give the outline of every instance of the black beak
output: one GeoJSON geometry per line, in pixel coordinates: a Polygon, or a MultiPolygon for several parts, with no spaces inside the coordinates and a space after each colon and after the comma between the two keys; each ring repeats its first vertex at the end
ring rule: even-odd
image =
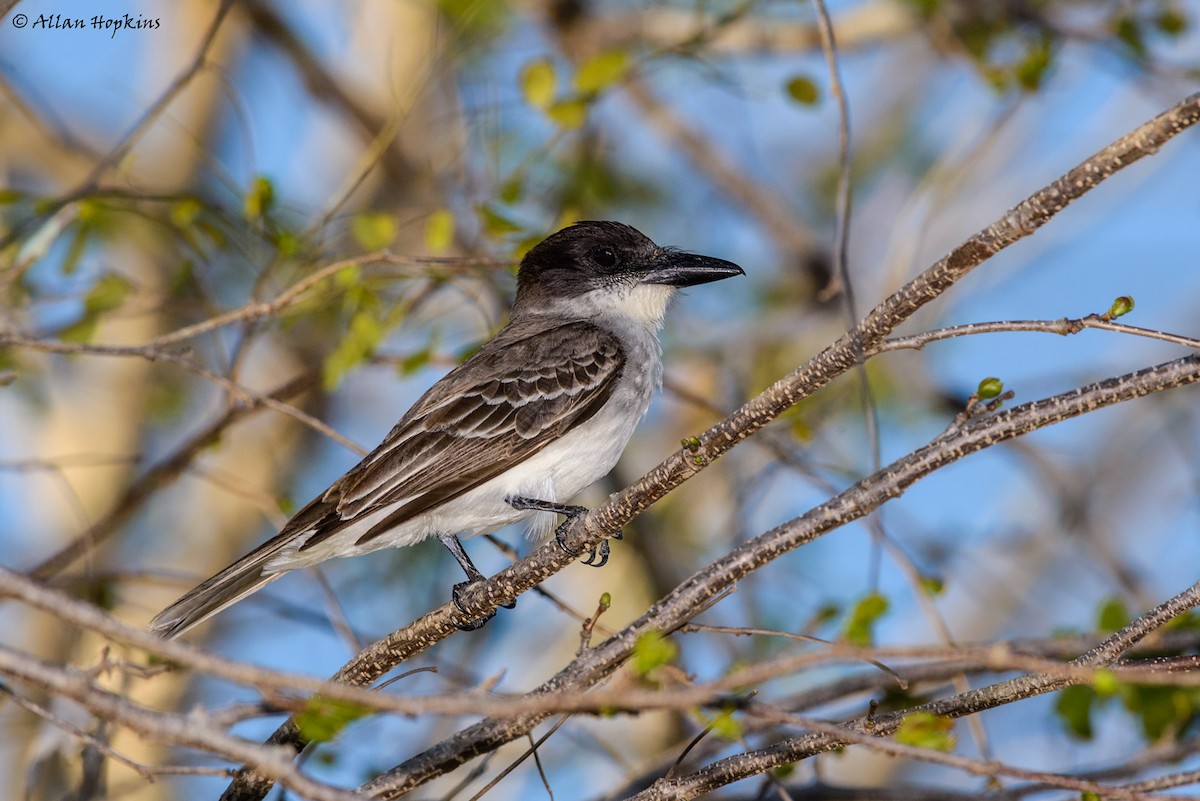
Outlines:
{"type": "Polygon", "coordinates": [[[716,258],[667,249],[662,249],[654,263],[641,279],[641,283],[666,285],[678,287],[694,286],[744,274],[744,270],[734,263],[716,258]]]}

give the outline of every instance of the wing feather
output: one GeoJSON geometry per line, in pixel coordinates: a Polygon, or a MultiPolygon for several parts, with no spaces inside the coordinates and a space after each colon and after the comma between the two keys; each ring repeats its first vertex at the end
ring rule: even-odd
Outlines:
{"type": "Polygon", "coordinates": [[[585,321],[548,327],[509,327],[431,388],[397,424],[380,446],[309,506],[302,528],[294,528],[295,533],[313,532],[299,548],[305,550],[343,530],[362,516],[399,503],[396,509],[356,541],[361,544],[480,485],[525,460],[595,414],[610,397],[624,368],[625,354],[616,335],[585,321]]]}

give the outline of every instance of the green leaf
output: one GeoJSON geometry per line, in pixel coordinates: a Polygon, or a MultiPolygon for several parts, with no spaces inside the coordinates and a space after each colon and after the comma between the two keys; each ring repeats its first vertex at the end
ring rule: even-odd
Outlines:
{"type": "Polygon", "coordinates": [[[274,202],[274,189],[270,180],[264,176],[258,176],[253,181],[243,200],[244,214],[249,220],[259,220],[270,210],[274,202]]]}
{"type": "Polygon", "coordinates": [[[171,223],[181,229],[187,229],[191,227],[203,211],[203,205],[198,199],[188,197],[177,201],[171,205],[168,214],[171,223]]]}
{"type": "Polygon", "coordinates": [[[498,0],[436,0],[433,6],[440,10],[450,23],[453,29],[452,40],[460,47],[481,45],[485,39],[499,35],[506,27],[506,18],[513,10],[508,3],[498,0]]]}
{"type": "Polygon", "coordinates": [[[579,66],[574,79],[574,89],[585,95],[598,93],[623,79],[630,69],[631,64],[628,52],[618,49],[599,53],[589,58],[579,66]]]}
{"type": "Polygon", "coordinates": [[[1128,296],[1120,296],[1114,300],[1106,315],[1108,318],[1113,319],[1123,316],[1131,312],[1134,308],[1134,301],[1132,297],[1128,296]]]}
{"type": "Polygon", "coordinates": [[[489,237],[498,238],[521,231],[522,227],[509,216],[488,205],[478,207],[477,211],[485,232],[489,237]]]}
{"type": "Polygon", "coordinates": [[[104,213],[104,205],[98,200],[94,198],[85,198],[77,204],[77,219],[79,223],[86,225],[92,225],[100,222],[104,213]]]}
{"type": "Polygon", "coordinates": [[[58,336],[62,341],[83,344],[91,342],[95,335],[97,319],[85,316],[79,320],[61,329],[58,336]]]}
{"type": "Polygon", "coordinates": [[[188,387],[179,373],[170,373],[162,376],[147,386],[142,395],[143,404],[147,414],[153,420],[162,422],[180,420],[189,407],[189,401],[193,400],[188,387]]]}
{"type": "Polygon", "coordinates": [[[557,93],[557,78],[555,68],[552,62],[548,59],[543,58],[529,63],[522,69],[519,79],[519,83],[523,98],[530,106],[546,111],[554,101],[557,93]]]}
{"type": "Polygon", "coordinates": [[[734,741],[740,740],[744,734],[744,725],[733,716],[732,710],[722,712],[713,719],[708,727],[713,734],[725,740],[734,741]]]}
{"type": "Polygon", "coordinates": [[[0,189],[0,205],[7,205],[18,202],[24,198],[23,193],[9,189],[0,189]]]}
{"type": "Polygon", "coordinates": [[[1098,696],[1107,697],[1111,697],[1117,694],[1121,687],[1121,684],[1114,673],[1110,670],[1098,669],[1094,674],[1092,680],[1092,686],[1098,696]]]}
{"type": "Polygon", "coordinates": [[[791,100],[802,105],[811,106],[817,104],[820,99],[820,91],[815,81],[808,76],[794,76],[785,83],[785,92],[791,100]]]}
{"type": "Polygon", "coordinates": [[[585,101],[578,99],[571,99],[555,103],[547,111],[547,116],[561,128],[569,130],[580,128],[586,123],[588,106],[585,101]]]}
{"type": "Polygon", "coordinates": [[[1200,616],[1193,610],[1190,610],[1170,620],[1164,627],[1164,629],[1171,630],[1200,630],[1200,616]]]}
{"type": "Polygon", "coordinates": [[[513,204],[517,202],[521,199],[524,187],[520,174],[514,174],[500,186],[499,195],[502,202],[506,204],[513,204]]]}
{"type": "Polygon", "coordinates": [[[273,233],[272,239],[279,254],[284,257],[289,257],[295,254],[298,250],[300,246],[300,240],[292,231],[281,228],[273,233]]]}
{"type": "Polygon", "coordinates": [[[84,301],[84,307],[89,314],[102,314],[106,312],[111,312],[125,302],[125,298],[133,288],[133,284],[115,273],[111,272],[101,278],[91,290],[84,301]]]}
{"type": "Polygon", "coordinates": [[[83,314],[79,320],[59,332],[60,338],[66,341],[81,343],[89,342],[94,335],[96,326],[103,314],[114,310],[121,305],[133,287],[129,281],[118,275],[109,273],[101,277],[91,289],[85,298],[83,314]]]}
{"type": "Polygon", "coordinates": [[[352,318],[348,329],[331,354],[327,357],[323,366],[323,383],[326,389],[332,389],[336,387],[345,373],[360,364],[371,355],[382,340],[385,333],[383,326],[369,311],[360,311],[352,318]]]}
{"type": "Polygon", "coordinates": [[[1089,740],[1093,737],[1093,730],[1091,720],[1091,711],[1097,697],[1095,691],[1090,687],[1083,685],[1076,685],[1065,688],[1060,694],[1055,706],[1055,711],[1063,723],[1068,733],[1073,736],[1080,739],[1089,740]]]}
{"type": "Polygon", "coordinates": [[[201,217],[195,222],[195,229],[199,232],[203,233],[212,243],[218,246],[224,246],[227,241],[226,233],[217,225],[201,217]]]}
{"type": "Polygon", "coordinates": [[[904,716],[895,735],[895,740],[900,743],[917,747],[946,752],[952,751],[956,744],[953,728],[954,723],[952,719],[927,712],[915,712],[904,716]]]}
{"type": "Polygon", "coordinates": [[[365,251],[375,251],[382,250],[390,246],[395,241],[397,234],[397,228],[394,216],[385,212],[365,212],[356,216],[352,222],[352,233],[359,244],[365,251]]]}
{"type": "Polygon", "coordinates": [[[293,516],[296,510],[296,502],[290,495],[282,495],[277,498],[276,505],[281,513],[288,517],[293,516]]]}
{"type": "Polygon", "coordinates": [[[303,709],[295,713],[294,720],[302,735],[311,742],[328,742],[350,723],[365,715],[370,711],[366,707],[346,701],[330,699],[318,696],[308,698],[303,709]]]}
{"type": "Polygon", "coordinates": [[[361,283],[362,276],[360,267],[356,265],[349,265],[334,272],[332,277],[334,285],[341,290],[347,290],[357,286],[361,283]]]}
{"type": "Polygon", "coordinates": [[[986,400],[995,398],[1002,394],[1004,390],[1003,382],[998,378],[994,377],[988,377],[979,382],[977,389],[977,394],[979,398],[986,400]]]}
{"type": "Polygon", "coordinates": [[[1128,47],[1135,57],[1143,59],[1146,55],[1146,48],[1142,33],[1137,20],[1131,16],[1121,16],[1113,22],[1113,31],[1116,37],[1128,47]]]}
{"type": "Polygon", "coordinates": [[[439,255],[446,253],[454,243],[455,221],[453,214],[445,209],[439,209],[431,214],[426,223],[424,233],[425,246],[431,254],[439,255]]]}
{"type": "Polygon", "coordinates": [[[1197,713],[1196,697],[1186,689],[1163,686],[1145,686],[1135,687],[1126,685],[1127,692],[1122,692],[1122,698],[1127,709],[1140,718],[1144,735],[1151,742],[1160,740],[1165,735],[1180,731],[1191,722],[1197,713]]]}
{"type": "Polygon", "coordinates": [[[1168,7],[1161,12],[1154,20],[1155,25],[1160,31],[1169,36],[1178,36],[1188,29],[1188,18],[1179,8],[1168,7]]]}
{"type": "Polygon", "coordinates": [[[888,611],[890,604],[886,597],[878,593],[871,593],[860,600],[855,606],[843,630],[843,637],[849,643],[862,647],[870,646],[873,641],[873,626],[888,611]]]}
{"type": "Polygon", "coordinates": [[[811,620],[812,625],[818,626],[832,621],[838,617],[842,612],[841,607],[833,603],[827,603],[820,606],[814,613],[811,620]]]}
{"type": "Polygon", "coordinates": [[[653,630],[644,633],[635,642],[632,654],[632,666],[635,673],[639,676],[645,677],[658,667],[669,663],[677,656],[678,650],[676,645],[662,636],[659,632],[653,630]]]}
{"type": "Polygon", "coordinates": [[[398,369],[401,375],[407,376],[421,369],[430,363],[432,355],[432,349],[427,347],[410,354],[401,359],[398,366],[398,369]]]}
{"type": "Polygon", "coordinates": [[[932,597],[940,596],[945,591],[945,583],[940,577],[924,575],[919,579],[922,590],[932,597]]]}
{"type": "Polygon", "coordinates": [[[75,227],[68,250],[64,257],[61,268],[64,275],[73,275],[84,252],[93,229],[91,225],[82,224],[75,227]]]}
{"type": "Polygon", "coordinates": [[[1036,91],[1041,86],[1052,59],[1052,51],[1048,38],[1043,38],[1029,45],[1023,58],[1013,67],[1013,72],[1018,84],[1027,91],[1036,91]]]}
{"type": "Polygon", "coordinates": [[[1117,631],[1125,627],[1131,620],[1129,612],[1123,599],[1114,597],[1107,600],[1100,607],[1097,618],[1097,627],[1099,631],[1108,633],[1117,631]]]}

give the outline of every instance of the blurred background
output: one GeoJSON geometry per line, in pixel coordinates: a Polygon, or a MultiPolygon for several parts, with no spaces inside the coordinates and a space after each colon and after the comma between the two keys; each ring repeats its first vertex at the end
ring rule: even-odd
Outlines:
{"type": "MultiPolygon", "coordinates": [[[[850,325],[844,298],[831,283],[839,119],[809,3],[444,0],[260,2],[21,0],[0,20],[0,333],[63,344],[55,354],[34,343],[0,348],[0,560],[140,625],[176,596],[256,545],[359,458],[343,440],[372,448],[418,395],[503,323],[521,252],[574,219],[622,219],[657,241],[739,262],[748,277],[691,291],[674,305],[665,330],[667,385],[614,473],[579,501],[593,506],[829,343],[850,325]],[[98,346],[150,346],[168,356],[151,359],[98,346]]],[[[1033,638],[1110,628],[1197,580],[1200,440],[1195,390],[1185,388],[1078,419],[950,466],[887,506],[868,524],[848,526],[770,564],[703,616],[703,622],[895,645],[1033,638]]],[[[848,263],[860,314],[1035,190],[1195,89],[1200,71],[1200,2],[866,0],[830,3],[852,120],[853,194],[848,263]]],[[[426,693],[472,687],[492,678],[504,692],[533,688],[569,660],[579,643],[579,619],[612,593],[602,624],[615,631],[729,547],[800,514],[874,469],[926,442],[950,422],[983,377],[998,376],[1020,403],[1182,355],[1180,346],[1089,330],[1073,338],[1012,334],[960,338],[874,359],[868,369],[880,436],[871,443],[859,381],[842,378],[639,517],[601,571],[576,564],[499,616],[482,631],[452,637],[402,668],[437,666],[393,685],[392,692],[426,693]]],[[[1191,131],[1060,214],[1045,229],[994,258],[907,324],[902,333],[976,321],[1073,317],[1102,312],[1121,294],[1137,301],[1129,323],[1200,337],[1200,138],[1191,131]]],[[[433,542],[292,574],[186,636],[223,656],[326,677],[365,644],[445,602],[460,572],[439,544],[433,542]]],[[[982,715],[977,732],[957,723],[960,752],[1057,772],[1116,766],[1166,742],[1187,768],[1196,693],[1169,689],[1155,699],[1040,698],[982,715]]],[[[665,770],[710,719],[702,712],[569,722],[538,750],[556,799],[590,799],[665,770]]],[[[114,763],[88,793],[79,742],[10,702],[0,705],[0,798],[216,798],[226,780],[211,775],[145,779],[114,763]]],[[[304,763],[316,776],[351,788],[470,722],[376,716],[353,725],[304,763]]],[[[793,779],[979,791],[983,779],[852,751],[806,762],[793,779]]],[[[0,606],[0,643],[61,663],[94,663],[98,641],[9,601],[0,606]]],[[[809,647],[782,638],[678,633],[678,666],[698,679],[718,677],[732,666],[809,647]]],[[[255,700],[246,688],[174,674],[120,687],[143,704],[175,709],[255,700]]],[[[37,699],[140,762],[220,766],[103,728],[71,706],[37,699]]],[[[469,767],[424,789],[424,798],[470,797],[526,747],[503,748],[464,791],[469,767]]],[[[788,699],[859,668],[826,669],[773,681],[762,697],[788,699]]],[[[495,799],[541,798],[543,781],[530,760],[488,793],[495,799]]],[[[867,694],[798,710],[837,718],[865,713],[867,694]]],[[[480,539],[466,547],[489,574],[509,557],[480,539]]],[[[688,758],[706,760],[744,747],[714,735],[688,758]]],[[[280,718],[242,722],[238,735],[265,738],[280,718]]],[[[750,745],[777,740],[779,730],[743,732],[750,745]]],[[[521,531],[500,538],[525,553],[521,531]]]]}

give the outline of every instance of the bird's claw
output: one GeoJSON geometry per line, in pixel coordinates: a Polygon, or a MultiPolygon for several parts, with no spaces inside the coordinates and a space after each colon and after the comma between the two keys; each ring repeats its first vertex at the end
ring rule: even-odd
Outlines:
{"type": "MultiPolygon", "coordinates": [[[[610,556],[610,546],[607,540],[603,540],[599,543],[591,546],[582,563],[597,568],[605,566],[610,556]]],[[[569,519],[560,525],[556,530],[556,541],[560,548],[570,556],[575,557],[582,555],[585,551],[572,549],[566,544],[565,535],[571,520],[569,519]]]]}
{"type": "Polygon", "coordinates": [[[555,538],[558,545],[564,552],[573,557],[579,556],[583,551],[573,549],[566,544],[566,535],[568,527],[574,518],[567,518],[555,529],[555,538]]]}
{"type": "MultiPolygon", "coordinates": [[[[475,583],[474,581],[464,581],[454,585],[452,589],[452,601],[459,611],[465,615],[469,614],[462,601],[462,593],[469,587],[475,583]]],[[[463,631],[473,631],[478,629],[485,625],[495,614],[494,609],[484,617],[464,623],[456,624],[459,629],[463,631]]],[[[511,609],[515,607],[515,601],[504,606],[511,609]]]]}
{"type": "MultiPolygon", "coordinates": [[[[566,519],[555,528],[555,538],[559,547],[571,557],[577,557],[585,552],[571,548],[566,542],[567,531],[574,519],[588,511],[586,507],[567,505],[520,496],[514,496],[505,499],[514,509],[549,512],[565,515],[566,519]]],[[[583,563],[595,567],[602,567],[608,562],[611,547],[606,539],[597,544],[591,546],[583,563]]],[[[613,539],[622,539],[619,532],[613,535],[613,539]]]]}
{"type": "Polygon", "coordinates": [[[603,567],[607,563],[610,553],[610,546],[607,539],[597,544],[592,546],[587,558],[583,560],[583,564],[598,568],[603,567]]]}

